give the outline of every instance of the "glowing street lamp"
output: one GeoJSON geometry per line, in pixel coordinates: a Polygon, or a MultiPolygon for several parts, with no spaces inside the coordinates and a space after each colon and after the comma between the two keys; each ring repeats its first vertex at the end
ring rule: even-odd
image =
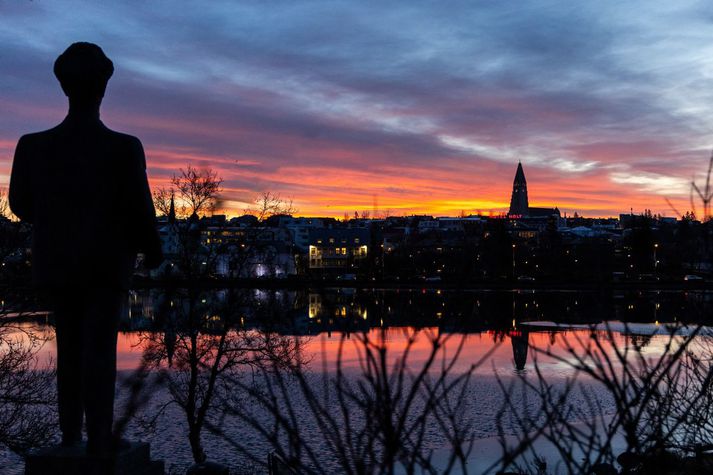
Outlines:
{"type": "Polygon", "coordinates": [[[516,263],[515,254],[516,245],[514,244],[512,244],[512,262],[513,278],[515,278],[516,263]]]}
{"type": "Polygon", "coordinates": [[[657,255],[657,251],[659,244],[655,242],[653,252],[654,268],[654,272],[656,275],[657,271],[658,265],[657,255]]]}

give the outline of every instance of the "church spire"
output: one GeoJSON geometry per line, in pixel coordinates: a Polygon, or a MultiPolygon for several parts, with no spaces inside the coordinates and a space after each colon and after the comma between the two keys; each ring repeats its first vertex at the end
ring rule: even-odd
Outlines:
{"type": "Polygon", "coordinates": [[[169,214],[168,215],[168,222],[171,223],[175,222],[176,219],[175,208],[174,196],[173,191],[171,195],[169,214]]]}
{"type": "Polygon", "coordinates": [[[521,162],[519,160],[514,182],[514,184],[518,185],[516,184],[526,185],[526,181],[524,173],[521,162]]]}
{"type": "Polygon", "coordinates": [[[521,162],[519,161],[513,184],[509,213],[507,214],[514,216],[527,216],[529,213],[529,205],[527,191],[527,184],[521,162]]]}

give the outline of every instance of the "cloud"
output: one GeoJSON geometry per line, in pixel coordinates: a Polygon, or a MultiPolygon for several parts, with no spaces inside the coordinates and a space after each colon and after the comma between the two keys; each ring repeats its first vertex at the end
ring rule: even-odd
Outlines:
{"type": "MultiPolygon", "coordinates": [[[[117,66],[109,87],[102,116],[108,126],[140,136],[146,147],[152,179],[163,184],[177,168],[189,162],[218,169],[230,186],[226,204],[265,190],[294,194],[304,213],[361,205],[375,193],[393,209],[446,212],[450,202],[507,202],[516,160],[523,160],[531,187],[547,186],[547,198],[563,208],[595,209],[613,214],[633,203],[663,203],[663,196],[676,195],[698,168],[704,166],[713,126],[707,107],[712,104],[713,50],[710,14],[697,2],[649,2],[603,3],[544,1],[503,2],[393,3],[347,1],[279,2],[189,1],[174,9],[155,2],[90,3],[70,0],[61,3],[25,2],[5,5],[0,23],[2,74],[0,78],[1,143],[12,143],[23,133],[46,128],[61,120],[66,103],[50,72],[55,56],[75,40],[99,42],[117,66]],[[572,182],[587,193],[570,193],[572,182]]],[[[9,172],[10,156],[1,149],[0,175],[9,172]]]]}
{"type": "Polygon", "coordinates": [[[666,196],[687,194],[690,187],[690,182],[682,178],[653,174],[654,173],[620,172],[610,173],[610,178],[614,183],[628,185],[635,185],[642,191],[654,193],[666,196]]]}

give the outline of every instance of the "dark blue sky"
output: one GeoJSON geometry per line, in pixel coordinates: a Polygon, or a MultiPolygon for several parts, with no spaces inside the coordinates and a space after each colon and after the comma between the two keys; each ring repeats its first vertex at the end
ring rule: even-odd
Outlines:
{"type": "Polygon", "coordinates": [[[713,10],[704,2],[526,2],[389,2],[341,1],[261,2],[195,1],[56,2],[38,1],[0,2],[0,186],[6,183],[15,143],[20,134],[50,127],[61,120],[67,104],[51,72],[53,60],[73,41],[96,41],[115,63],[116,72],[107,92],[102,118],[110,127],[140,136],[148,152],[150,179],[157,187],[186,163],[217,169],[225,179],[225,204],[236,214],[259,192],[267,190],[292,197],[302,214],[331,214],[379,207],[394,214],[421,212],[440,214],[506,209],[515,166],[522,159],[533,205],[557,205],[565,211],[601,216],[644,207],[671,214],[663,198],[671,198],[682,211],[688,208],[688,183],[696,173],[701,176],[712,144],[713,10]]]}

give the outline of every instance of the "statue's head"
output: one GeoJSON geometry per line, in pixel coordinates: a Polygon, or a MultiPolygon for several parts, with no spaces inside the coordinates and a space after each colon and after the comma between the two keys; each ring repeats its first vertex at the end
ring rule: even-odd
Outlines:
{"type": "Polygon", "coordinates": [[[59,81],[64,92],[69,98],[87,101],[100,101],[104,94],[108,81],[112,75],[114,70],[112,61],[107,57],[99,46],[86,42],[77,42],[69,46],[57,59],[54,64],[54,73],[59,81]]]}

